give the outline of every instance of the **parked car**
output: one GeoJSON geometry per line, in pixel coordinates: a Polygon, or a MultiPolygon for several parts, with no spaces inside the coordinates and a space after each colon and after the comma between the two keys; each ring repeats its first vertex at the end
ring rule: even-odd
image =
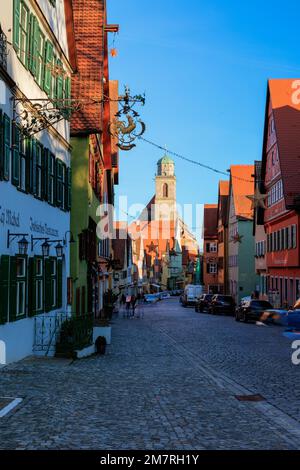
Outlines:
{"type": "Polygon", "coordinates": [[[250,321],[262,321],[264,312],[267,310],[273,309],[273,306],[268,301],[253,299],[246,302],[241,303],[237,309],[236,308],[236,313],[235,317],[236,321],[241,321],[245,322],[250,321]]]}
{"type": "Polygon", "coordinates": [[[212,314],[216,314],[220,313],[227,314],[234,314],[236,305],[235,301],[233,297],[229,295],[217,294],[216,293],[213,297],[209,306],[209,312],[212,314]]]}
{"type": "Polygon", "coordinates": [[[156,294],[145,294],[144,299],[145,302],[148,303],[154,303],[158,301],[159,300],[159,296],[156,294]]]}
{"type": "Polygon", "coordinates": [[[209,308],[209,307],[213,297],[213,294],[202,294],[196,303],[195,307],[195,311],[198,312],[204,312],[206,309],[208,312],[209,308]]]}
{"type": "Polygon", "coordinates": [[[161,299],[167,299],[171,297],[170,293],[167,291],[165,291],[161,293],[161,299]]]}
{"type": "Polygon", "coordinates": [[[182,291],[180,290],[173,290],[170,292],[171,296],[180,296],[182,293],[182,291]]]}
{"type": "Polygon", "coordinates": [[[195,306],[196,303],[199,297],[202,295],[204,286],[200,285],[194,285],[190,284],[185,287],[183,295],[183,299],[182,303],[184,307],[191,306],[195,306]]]}

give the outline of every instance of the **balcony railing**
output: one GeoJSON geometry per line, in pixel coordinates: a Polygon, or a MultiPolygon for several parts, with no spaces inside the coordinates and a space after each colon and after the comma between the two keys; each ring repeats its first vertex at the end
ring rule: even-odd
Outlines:
{"type": "Polygon", "coordinates": [[[7,70],[7,38],[2,29],[0,24],[0,66],[6,70],[7,70]]]}

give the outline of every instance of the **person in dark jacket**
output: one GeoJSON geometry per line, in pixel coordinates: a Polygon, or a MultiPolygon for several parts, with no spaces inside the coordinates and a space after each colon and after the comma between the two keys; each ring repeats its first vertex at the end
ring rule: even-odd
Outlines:
{"type": "Polygon", "coordinates": [[[137,299],[135,295],[134,294],[131,298],[132,313],[132,317],[134,317],[135,313],[136,303],[137,303],[137,299]]]}

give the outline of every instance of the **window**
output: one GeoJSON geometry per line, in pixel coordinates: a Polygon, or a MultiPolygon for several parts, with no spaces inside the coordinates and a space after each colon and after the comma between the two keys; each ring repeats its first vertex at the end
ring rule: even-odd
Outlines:
{"type": "Polygon", "coordinates": [[[212,274],[216,274],[217,272],[217,264],[215,263],[209,263],[208,267],[209,269],[209,273],[212,274]]]}
{"type": "Polygon", "coordinates": [[[163,186],[163,196],[164,198],[168,198],[168,185],[165,183],[163,186]]]}
{"type": "Polygon", "coordinates": [[[289,247],[289,238],[288,227],[285,227],[285,249],[288,249],[289,247]]]}
{"type": "Polygon", "coordinates": [[[278,180],[268,191],[268,199],[267,197],[268,203],[268,207],[269,207],[281,200],[283,197],[283,185],[282,180],[278,180]]]}
{"type": "Polygon", "coordinates": [[[292,225],[291,229],[292,231],[292,235],[291,233],[292,239],[292,244],[291,248],[297,248],[297,227],[296,225],[292,225]]]}
{"type": "Polygon", "coordinates": [[[36,265],[35,270],[35,301],[36,311],[43,311],[44,307],[43,297],[43,288],[44,284],[43,279],[43,262],[42,258],[36,258],[35,261],[36,265]]]}
{"type": "Polygon", "coordinates": [[[213,253],[217,252],[217,244],[215,243],[210,243],[210,250],[208,251],[213,252],[215,252],[213,253]]]}
{"type": "Polygon", "coordinates": [[[284,237],[285,239],[285,233],[284,229],[282,229],[280,230],[281,234],[281,250],[284,250],[285,248],[285,242],[284,237]]]}
{"type": "Polygon", "coordinates": [[[292,248],[292,233],[291,226],[290,226],[287,228],[288,232],[288,249],[292,248]]]}
{"type": "Polygon", "coordinates": [[[26,312],[25,313],[26,303],[26,259],[24,258],[17,257],[16,262],[16,291],[17,295],[16,302],[16,317],[24,316],[26,312]]]}

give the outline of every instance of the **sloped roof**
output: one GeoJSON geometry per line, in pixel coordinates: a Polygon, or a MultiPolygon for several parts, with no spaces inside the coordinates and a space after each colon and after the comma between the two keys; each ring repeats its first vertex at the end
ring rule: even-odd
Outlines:
{"type": "MultiPolygon", "coordinates": [[[[294,203],[294,198],[300,194],[299,178],[300,164],[300,104],[299,95],[300,79],[273,79],[268,81],[267,109],[268,111],[269,100],[270,98],[273,111],[280,165],[282,175],[284,196],[287,208],[292,208],[294,203]]],[[[264,150],[267,136],[265,128],[265,137],[264,150]]],[[[266,112],[266,122],[267,120],[267,111],[266,112]]]]}
{"type": "Polygon", "coordinates": [[[203,223],[204,233],[204,238],[216,237],[217,236],[218,214],[218,205],[216,204],[205,204],[204,207],[204,219],[203,223]]]}
{"type": "Polygon", "coordinates": [[[104,68],[104,36],[103,31],[104,25],[105,9],[104,0],[72,0],[73,7],[74,29],[75,36],[77,57],[77,73],[72,76],[72,99],[82,99],[86,101],[79,111],[73,113],[71,121],[71,135],[101,132],[102,126],[102,80],[104,68]],[[98,103],[92,103],[93,99],[98,103]]]}
{"type": "Polygon", "coordinates": [[[254,165],[232,165],[230,168],[233,197],[236,217],[239,217],[248,219],[252,219],[253,217],[252,201],[245,196],[254,195],[254,165]]]}

